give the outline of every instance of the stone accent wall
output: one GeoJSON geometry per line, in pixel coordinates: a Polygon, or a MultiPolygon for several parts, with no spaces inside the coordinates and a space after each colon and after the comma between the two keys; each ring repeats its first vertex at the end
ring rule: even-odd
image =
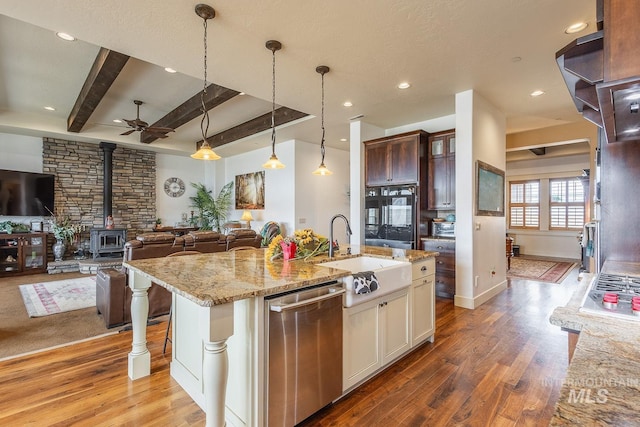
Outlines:
{"type": "MultiPolygon", "coordinates": [[[[56,175],[55,192],[56,216],[69,216],[73,223],[84,225],[85,229],[81,236],[81,242],[89,242],[89,228],[104,228],[103,207],[103,153],[98,144],[47,138],[43,138],[43,172],[56,175]]],[[[127,241],[144,232],[151,230],[155,223],[156,211],[156,157],[154,152],[126,148],[118,146],[113,152],[112,213],[116,228],[127,228],[127,241]]]]}

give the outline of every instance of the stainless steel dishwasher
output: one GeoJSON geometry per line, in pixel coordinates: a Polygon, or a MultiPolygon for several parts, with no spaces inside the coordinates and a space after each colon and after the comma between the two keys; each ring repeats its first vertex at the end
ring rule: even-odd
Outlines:
{"type": "Polygon", "coordinates": [[[265,299],[266,337],[268,364],[266,417],[268,427],[293,426],[299,423],[340,396],[342,392],[342,296],[344,289],[340,283],[332,283],[285,294],[281,294],[265,299]]]}

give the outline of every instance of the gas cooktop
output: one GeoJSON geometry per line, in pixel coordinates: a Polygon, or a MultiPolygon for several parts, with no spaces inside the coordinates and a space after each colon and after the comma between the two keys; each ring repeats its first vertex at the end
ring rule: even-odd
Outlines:
{"type": "Polygon", "coordinates": [[[640,277],[605,273],[600,273],[592,282],[588,291],[584,297],[580,311],[630,320],[640,321],[640,277]]]}

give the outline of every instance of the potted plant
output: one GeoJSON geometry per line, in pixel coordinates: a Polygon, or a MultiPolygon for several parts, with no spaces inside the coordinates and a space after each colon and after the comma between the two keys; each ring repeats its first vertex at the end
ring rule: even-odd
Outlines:
{"type": "Polygon", "coordinates": [[[233,180],[222,187],[217,197],[213,198],[212,190],[208,190],[203,183],[190,183],[196,190],[196,195],[189,198],[193,204],[189,205],[197,209],[197,215],[193,216],[191,221],[202,230],[214,230],[221,231],[221,226],[226,218],[232,202],[232,196],[233,180]]]}
{"type": "Polygon", "coordinates": [[[72,243],[76,234],[79,230],[71,224],[69,217],[65,217],[60,220],[54,216],[51,220],[51,230],[57,242],[52,246],[55,261],[62,261],[66,248],[66,242],[72,243]]]}

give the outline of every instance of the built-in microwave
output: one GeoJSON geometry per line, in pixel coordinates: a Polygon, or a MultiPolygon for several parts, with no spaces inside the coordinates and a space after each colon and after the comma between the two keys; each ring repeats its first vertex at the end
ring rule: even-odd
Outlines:
{"type": "Polygon", "coordinates": [[[432,224],[432,237],[438,237],[455,238],[455,222],[437,222],[433,221],[432,224]]]}

